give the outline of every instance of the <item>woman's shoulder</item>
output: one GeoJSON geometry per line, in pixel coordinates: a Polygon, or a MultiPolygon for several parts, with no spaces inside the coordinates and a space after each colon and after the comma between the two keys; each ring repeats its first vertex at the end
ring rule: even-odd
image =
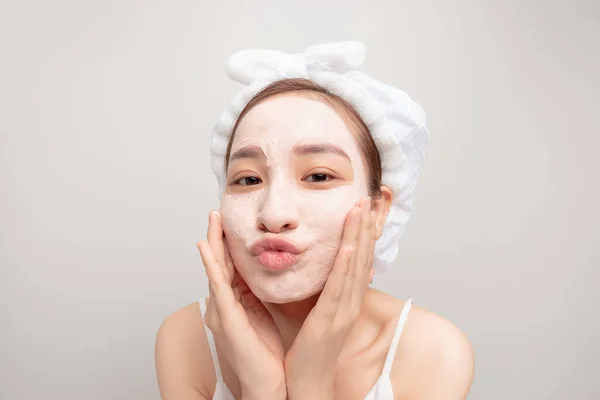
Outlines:
{"type": "Polygon", "coordinates": [[[168,316],[161,325],[156,337],[155,350],[157,376],[160,390],[164,398],[193,399],[204,399],[210,391],[208,387],[215,382],[216,378],[203,321],[198,302],[195,302],[179,309],[168,316]]]}
{"type": "MultiPolygon", "coordinates": [[[[464,398],[469,390],[473,378],[474,368],[474,360],[472,347],[466,335],[454,324],[445,318],[420,306],[412,304],[397,346],[391,372],[391,376],[396,395],[403,398],[464,398]]],[[[390,323],[397,325],[398,316],[406,304],[406,300],[399,299],[379,291],[374,291],[370,300],[379,303],[378,313],[390,323]]]]}

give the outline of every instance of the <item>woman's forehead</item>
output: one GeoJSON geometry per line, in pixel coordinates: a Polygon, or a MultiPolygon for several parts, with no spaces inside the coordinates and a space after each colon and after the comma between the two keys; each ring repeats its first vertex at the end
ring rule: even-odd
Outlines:
{"type": "Polygon", "coordinates": [[[330,106],[317,99],[296,95],[289,94],[275,96],[265,100],[252,108],[242,119],[237,128],[232,146],[232,151],[249,144],[253,144],[261,146],[270,146],[275,145],[279,148],[291,147],[299,143],[335,143],[350,150],[353,146],[357,151],[358,149],[353,136],[346,125],[342,117],[330,106]]]}

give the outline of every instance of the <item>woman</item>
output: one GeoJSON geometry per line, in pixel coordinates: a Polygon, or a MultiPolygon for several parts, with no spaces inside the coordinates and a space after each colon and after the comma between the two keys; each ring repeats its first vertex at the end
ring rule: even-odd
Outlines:
{"type": "Polygon", "coordinates": [[[371,399],[465,399],[473,377],[473,354],[468,340],[455,326],[437,315],[369,287],[375,269],[384,270],[397,256],[397,241],[408,218],[427,133],[422,110],[405,93],[380,83],[357,71],[364,59],[364,47],[356,41],[312,46],[305,53],[289,55],[277,51],[249,50],[237,53],[229,59],[228,72],[232,78],[247,85],[223,115],[213,134],[213,167],[222,189],[220,210],[210,213],[207,240],[197,243],[209,279],[210,297],[177,311],[166,319],[158,334],[156,346],[157,375],[163,399],[209,399],[371,399]]]}

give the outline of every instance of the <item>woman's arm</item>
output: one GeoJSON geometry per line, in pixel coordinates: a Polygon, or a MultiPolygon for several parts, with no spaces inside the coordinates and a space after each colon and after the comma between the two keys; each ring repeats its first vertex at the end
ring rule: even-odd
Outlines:
{"type": "Polygon", "coordinates": [[[198,304],[194,303],[173,313],[164,321],[157,334],[155,350],[156,367],[158,382],[162,400],[209,400],[211,395],[208,389],[208,380],[215,379],[212,357],[210,353],[198,304]]]}

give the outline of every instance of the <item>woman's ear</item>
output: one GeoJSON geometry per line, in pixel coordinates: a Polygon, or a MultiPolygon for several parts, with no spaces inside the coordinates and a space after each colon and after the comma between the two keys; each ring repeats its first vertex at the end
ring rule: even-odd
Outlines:
{"type": "Polygon", "coordinates": [[[393,194],[390,188],[386,186],[381,186],[381,195],[377,198],[372,198],[371,206],[371,210],[375,221],[376,237],[378,239],[381,237],[385,221],[390,209],[392,202],[393,198],[393,194]]]}

